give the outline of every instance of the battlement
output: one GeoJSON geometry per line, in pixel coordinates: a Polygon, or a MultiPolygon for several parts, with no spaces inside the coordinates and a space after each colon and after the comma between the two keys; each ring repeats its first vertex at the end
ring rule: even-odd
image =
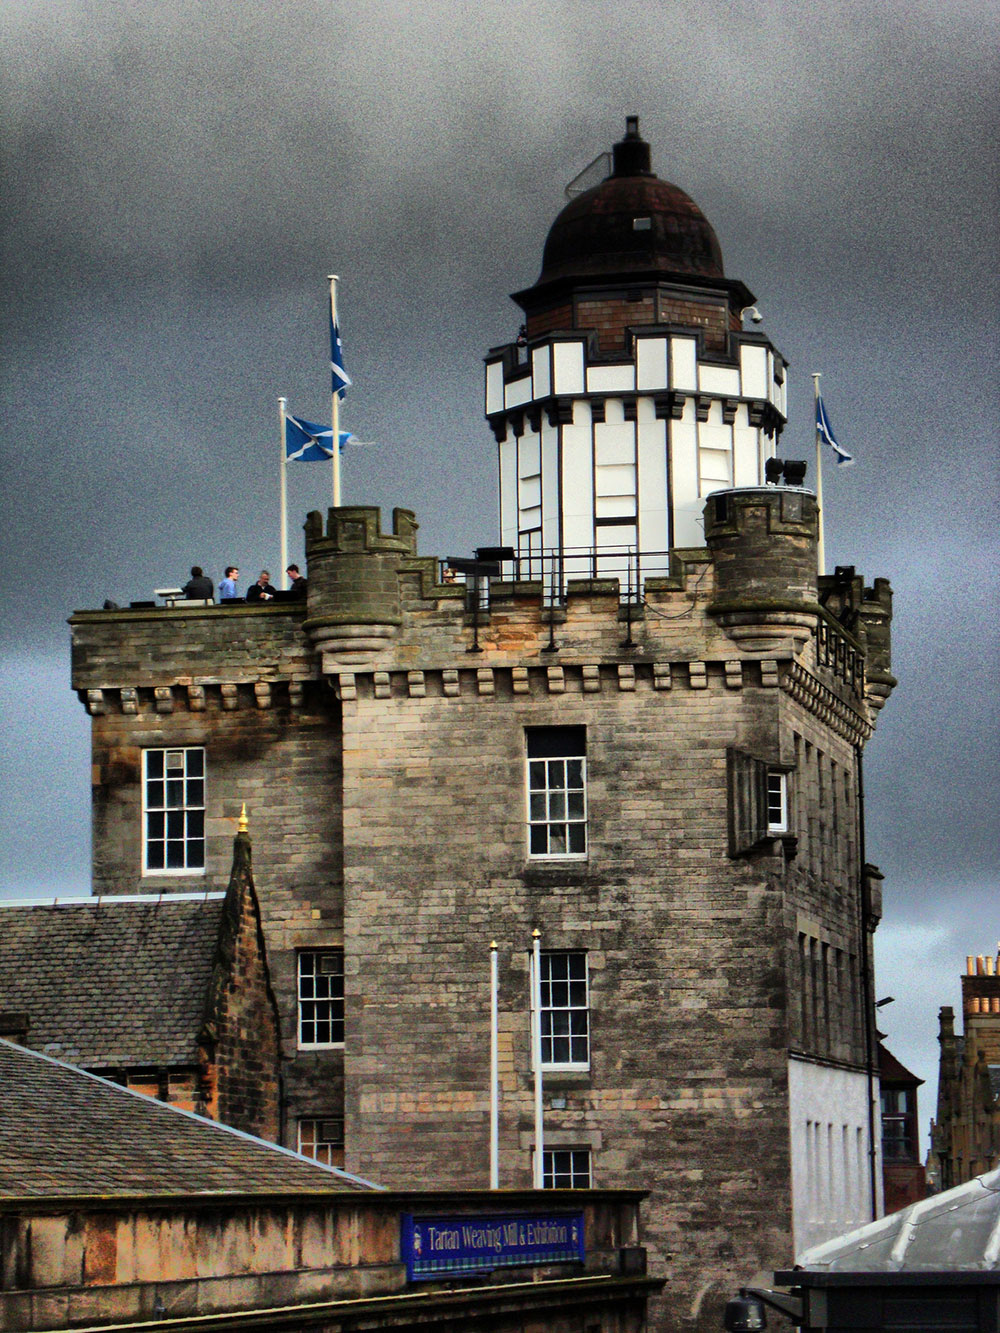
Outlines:
{"type": "Polygon", "coordinates": [[[628,550],[617,565],[608,549],[543,553],[503,562],[499,575],[449,583],[438,559],[417,554],[418,525],[412,511],[396,508],[387,532],[376,507],[352,506],[311,513],[306,522],[308,599],[230,608],[205,606],[77,612],[73,617],[73,684],[91,714],[301,707],[308,681],[344,682],[349,692],[361,677],[386,676],[406,682],[406,693],[421,672],[428,681],[473,670],[479,694],[484,672],[501,680],[536,667],[563,672],[572,691],[594,689],[603,672],[623,670],[662,689],[672,673],[693,688],[713,678],[733,689],[766,677],[851,740],[863,740],[894,682],[888,671],[891,592],[885,579],[867,589],[852,569],[816,580],[816,497],[800,488],[766,486],[715,492],[703,506],[707,545],[655,553],[628,550]]]}

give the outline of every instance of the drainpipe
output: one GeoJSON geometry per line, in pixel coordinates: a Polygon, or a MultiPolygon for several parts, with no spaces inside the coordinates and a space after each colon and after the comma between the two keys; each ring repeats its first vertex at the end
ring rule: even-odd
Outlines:
{"type": "Polygon", "coordinates": [[[855,747],[856,759],[858,803],[858,864],[861,976],[867,1086],[869,1144],[869,1171],[871,1219],[876,1221],[878,1200],[876,1123],[875,1108],[875,1060],[873,1030],[873,999],[871,983],[871,971],[873,964],[870,947],[870,934],[868,927],[870,908],[866,868],[865,819],[862,747],[860,743],[855,747]]]}

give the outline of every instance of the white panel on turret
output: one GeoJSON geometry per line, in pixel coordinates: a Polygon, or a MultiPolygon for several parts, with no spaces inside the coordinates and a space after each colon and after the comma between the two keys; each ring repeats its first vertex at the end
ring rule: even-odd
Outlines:
{"type": "Polygon", "coordinates": [[[587,390],[592,393],[607,393],[635,391],[635,370],[632,364],[611,366],[590,366],[587,370],[587,390]]]}
{"type": "Polygon", "coordinates": [[[547,343],[541,347],[535,348],[532,353],[533,396],[537,400],[549,396],[552,391],[551,386],[552,379],[551,370],[551,344],[547,343]]]}
{"type": "Polygon", "coordinates": [[[741,381],[742,396],[762,400],[767,398],[768,374],[767,349],[763,345],[741,344],[740,349],[741,381]]]}
{"type": "Polygon", "coordinates": [[[731,464],[731,454],[727,451],[701,448],[700,453],[700,464],[702,499],[715,490],[732,487],[731,464]]]}
{"type": "Polygon", "coordinates": [[[584,343],[580,341],[553,343],[553,393],[561,396],[584,393],[584,343]]]}
{"type": "Polygon", "coordinates": [[[696,343],[694,339],[679,337],[670,337],[670,387],[677,390],[693,392],[697,390],[697,368],[696,343]]]}
{"type": "Polygon", "coordinates": [[[721,403],[713,402],[710,407],[708,422],[698,424],[700,494],[703,498],[712,491],[733,485],[733,431],[731,426],[723,424],[721,403]]]}
{"type": "Polygon", "coordinates": [[[769,348],[767,351],[767,397],[769,402],[776,403],[777,399],[778,386],[776,385],[774,376],[775,366],[775,359],[773,351],[769,348]]]}
{"type": "Polygon", "coordinates": [[[505,394],[505,404],[508,409],[517,407],[531,400],[531,392],[532,388],[530,375],[520,378],[507,384],[505,394]]]}
{"type": "Polygon", "coordinates": [[[623,594],[633,588],[635,580],[635,552],[637,544],[636,528],[634,524],[599,525],[595,532],[598,557],[596,563],[596,575],[601,578],[615,578],[619,580],[620,590],[623,594]]]}
{"type": "Polygon", "coordinates": [[[636,386],[639,391],[660,390],[667,388],[667,339],[663,337],[641,337],[636,339],[636,386]]]}
{"type": "Polygon", "coordinates": [[[595,514],[597,518],[620,517],[634,517],[636,513],[636,451],[635,426],[632,422],[615,421],[598,424],[594,427],[595,449],[595,514]]]}
{"type": "Polygon", "coordinates": [[[486,377],[485,412],[487,416],[503,411],[504,405],[503,364],[500,359],[486,364],[486,377]]]}
{"type": "Polygon", "coordinates": [[[518,501],[517,448],[515,436],[508,432],[507,439],[499,445],[500,512],[501,544],[515,545],[518,528],[518,501]]]}
{"type": "Polygon", "coordinates": [[[539,475],[540,471],[540,439],[537,433],[528,431],[520,438],[518,452],[518,478],[523,479],[539,475]]]}
{"type": "Polygon", "coordinates": [[[599,423],[594,427],[595,449],[595,463],[598,468],[609,465],[622,464],[635,465],[635,435],[633,423],[621,422],[618,423],[599,423]]]}
{"type": "MultiPolygon", "coordinates": [[[[596,496],[593,511],[598,519],[636,519],[636,496],[630,488],[635,488],[635,473],[629,468],[630,476],[617,481],[605,477],[604,484],[608,487],[620,487],[621,495],[596,496]]],[[[625,472],[624,467],[620,472],[625,472]]]]}
{"type": "Polygon", "coordinates": [[[747,408],[742,403],[737,410],[736,419],[733,429],[733,485],[738,488],[743,487],[754,487],[764,484],[764,479],[761,472],[759,438],[759,431],[747,424],[747,408]]]}
{"type": "Polygon", "coordinates": [[[702,363],[699,367],[699,387],[702,392],[730,396],[740,396],[740,378],[738,369],[734,367],[713,366],[702,363]]]}
{"type": "Polygon", "coordinates": [[[704,546],[704,534],[701,522],[702,505],[700,500],[697,449],[697,427],[694,415],[694,405],[690,401],[685,404],[683,420],[669,422],[671,483],[673,516],[673,545],[678,546],[704,546]]]}
{"type": "Polygon", "coordinates": [[[591,432],[589,426],[563,426],[562,439],[563,534],[564,548],[590,548],[593,544],[593,465],[591,432]]]}
{"type": "Polygon", "coordinates": [[[539,527],[541,519],[541,493],[540,448],[539,436],[535,433],[529,432],[521,436],[518,446],[518,526],[521,531],[539,527]]]}
{"type": "Polygon", "coordinates": [[[560,514],[559,478],[559,433],[562,428],[549,426],[546,422],[542,427],[541,438],[541,473],[542,544],[543,550],[562,545],[560,514]]]}
{"type": "Polygon", "coordinates": [[[639,545],[641,550],[648,552],[666,551],[669,543],[667,515],[668,484],[667,480],[666,421],[641,419],[637,427],[638,441],[639,545]]]}

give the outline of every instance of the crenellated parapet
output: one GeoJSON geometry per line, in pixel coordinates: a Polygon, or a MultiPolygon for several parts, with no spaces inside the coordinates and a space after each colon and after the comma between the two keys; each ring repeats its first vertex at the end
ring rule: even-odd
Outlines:
{"type": "Polygon", "coordinates": [[[716,599],[709,610],[735,642],[752,652],[773,652],[785,647],[797,652],[813,631],[820,608],[817,599],[817,561],[818,509],[815,496],[799,488],[767,486],[722,491],[710,496],[704,510],[706,540],[714,559],[716,599]]]}
{"type": "MultiPolygon", "coordinates": [[[[392,534],[382,532],[380,511],[376,507],[358,506],[329,509],[325,530],[320,512],[310,512],[305,527],[309,582],[308,615],[305,626],[327,674],[338,665],[366,662],[393,638],[402,622],[400,574],[404,568],[420,567],[416,553],[417,522],[411,510],[394,509],[392,534]]],[[[434,559],[427,559],[425,573],[433,577],[434,559]]]]}

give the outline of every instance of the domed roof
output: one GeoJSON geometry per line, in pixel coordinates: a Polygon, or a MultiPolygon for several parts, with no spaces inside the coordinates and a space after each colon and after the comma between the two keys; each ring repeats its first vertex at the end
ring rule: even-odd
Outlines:
{"type": "Polygon", "coordinates": [[[601,183],[572,200],[555,219],[545,244],[542,269],[536,287],[560,279],[612,277],[642,272],[701,277],[718,280],[724,278],[722,254],[714,231],[696,204],[680,188],[655,176],[650,169],[650,147],[639,135],[637,117],[628,117],[625,139],[614,145],[612,174],[601,183]]]}

